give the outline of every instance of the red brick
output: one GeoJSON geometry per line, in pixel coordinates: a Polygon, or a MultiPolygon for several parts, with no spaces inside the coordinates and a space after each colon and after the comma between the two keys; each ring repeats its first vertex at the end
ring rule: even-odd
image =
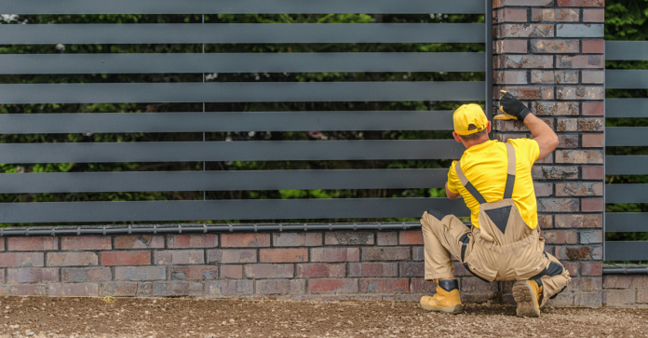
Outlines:
{"type": "Polygon", "coordinates": [[[579,75],[578,71],[555,71],[531,70],[531,83],[552,84],[577,84],[579,81],[579,75]]]}
{"type": "Polygon", "coordinates": [[[560,259],[569,260],[591,260],[591,247],[556,247],[556,258],[560,259]]]}
{"type": "Polygon", "coordinates": [[[91,267],[87,268],[61,268],[61,282],[87,282],[104,281],[108,281],[112,280],[112,274],[110,268],[106,267],[91,267]]]}
{"type": "Polygon", "coordinates": [[[558,135],[559,141],[559,143],[558,148],[565,149],[578,148],[579,146],[579,139],[578,135],[558,135]]]}
{"type": "Polygon", "coordinates": [[[381,246],[385,246],[398,245],[398,233],[396,232],[378,232],[377,235],[377,245],[381,246]]]}
{"type": "MultiPolygon", "coordinates": [[[[515,87],[506,86],[494,87],[498,94],[501,89],[510,93],[516,97],[521,100],[553,100],[554,98],[553,91],[554,93],[554,87],[550,86],[532,86],[519,86],[515,87]]],[[[519,122],[523,128],[524,124],[519,121],[514,122],[519,122]]],[[[542,120],[546,122],[552,120],[544,119],[542,120]]],[[[498,95],[493,95],[497,96],[496,100],[500,100],[498,95]]],[[[528,130],[525,126],[524,131],[528,130]]],[[[551,122],[547,124],[551,126],[551,122]]]]}
{"type": "Polygon", "coordinates": [[[411,278],[410,292],[415,293],[424,293],[433,294],[436,292],[436,288],[437,284],[431,281],[426,281],[425,279],[421,278],[411,278]]]}
{"type": "Polygon", "coordinates": [[[579,44],[579,40],[573,40],[555,39],[549,40],[539,39],[537,40],[531,40],[531,52],[534,53],[562,54],[568,54],[579,53],[580,49],[579,44]]]}
{"type": "Polygon", "coordinates": [[[410,249],[405,247],[372,247],[368,248],[362,248],[362,261],[383,261],[404,260],[410,258],[410,249]]]}
{"type": "Polygon", "coordinates": [[[563,228],[602,228],[602,215],[555,215],[556,223],[556,227],[563,228]]]}
{"type": "Polygon", "coordinates": [[[154,264],[163,265],[193,264],[204,264],[204,254],[203,250],[164,250],[162,251],[155,251],[154,256],[154,264]]]}
{"type": "Polygon", "coordinates": [[[164,248],[164,237],[160,235],[128,235],[126,236],[116,236],[114,241],[115,249],[136,249],[159,248],[164,248]]]}
{"type": "Polygon", "coordinates": [[[604,87],[574,87],[576,86],[564,87],[560,86],[556,88],[556,99],[561,100],[600,100],[604,99],[605,94],[604,87]]]}
{"type": "Polygon", "coordinates": [[[0,295],[14,295],[25,296],[42,295],[46,295],[46,290],[45,285],[25,284],[20,285],[0,285],[0,295]]]}
{"type": "Polygon", "coordinates": [[[534,188],[536,196],[540,197],[544,197],[551,196],[553,193],[553,184],[551,183],[534,183],[534,188]]]}
{"type": "Polygon", "coordinates": [[[555,157],[556,163],[583,164],[603,164],[603,152],[600,150],[558,150],[554,152],[556,153],[555,157]]]}
{"type": "Polygon", "coordinates": [[[561,262],[561,263],[565,269],[567,269],[572,277],[577,276],[578,274],[578,270],[577,263],[567,262],[561,262]]]}
{"type": "Polygon", "coordinates": [[[360,279],[360,291],[364,293],[388,293],[405,292],[409,292],[409,279],[360,279]]]}
{"type": "Polygon", "coordinates": [[[604,7],[605,3],[605,0],[557,0],[557,3],[559,7],[604,7]]]}
{"type": "MultiPolygon", "coordinates": [[[[527,40],[499,40],[495,42],[495,48],[494,54],[503,54],[518,53],[527,54],[527,44],[528,46],[527,40]]],[[[495,67],[498,68],[500,67],[495,67]]]]}
{"type": "Polygon", "coordinates": [[[415,277],[424,277],[425,272],[424,263],[422,262],[401,262],[400,265],[400,276],[415,277]]]}
{"type": "Polygon", "coordinates": [[[503,24],[495,28],[496,35],[497,39],[506,38],[518,38],[541,37],[545,38],[554,37],[554,26],[547,24],[503,24]]]}
{"type": "Polygon", "coordinates": [[[83,266],[98,265],[98,258],[96,254],[91,252],[70,252],[66,253],[47,253],[47,266],[83,266]]]}
{"type": "Polygon", "coordinates": [[[571,182],[569,183],[556,183],[556,196],[562,197],[563,196],[602,196],[603,192],[603,183],[579,182],[571,182]]]}
{"type": "Polygon", "coordinates": [[[293,278],[294,272],[294,265],[290,264],[254,264],[252,265],[245,265],[245,273],[248,278],[253,278],[257,279],[266,278],[293,278]]]}
{"type": "Polygon", "coordinates": [[[212,234],[187,234],[183,235],[171,235],[167,236],[167,247],[170,249],[195,248],[213,248],[218,246],[218,235],[212,234]]]}
{"type": "Polygon", "coordinates": [[[250,280],[226,280],[222,281],[217,281],[207,282],[205,286],[206,294],[215,295],[227,295],[246,294],[250,294],[254,293],[254,282],[250,280]]]}
{"type": "Polygon", "coordinates": [[[344,231],[331,231],[325,233],[325,245],[374,245],[374,232],[344,231]]]}
{"type": "Polygon", "coordinates": [[[256,250],[252,249],[244,249],[240,250],[207,250],[207,264],[222,263],[253,263],[257,262],[257,254],[256,250]]]}
{"type": "Polygon", "coordinates": [[[553,215],[538,215],[538,225],[539,225],[541,229],[546,229],[553,228],[553,215]]]}
{"type": "Polygon", "coordinates": [[[243,278],[243,269],[242,265],[221,265],[220,268],[220,275],[221,279],[239,279],[243,278]]]}
{"type": "Polygon", "coordinates": [[[582,43],[582,53],[589,54],[603,54],[605,50],[605,41],[603,40],[583,40],[582,43]]]}
{"type": "Polygon", "coordinates": [[[398,276],[398,263],[349,263],[349,277],[383,277],[398,276]]]}
{"type": "Polygon", "coordinates": [[[527,75],[527,71],[493,71],[494,79],[494,83],[499,84],[527,84],[528,82],[527,75]]]}
{"type": "Polygon", "coordinates": [[[423,238],[422,231],[400,231],[400,235],[399,244],[402,245],[420,245],[424,244],[423,238]]]}
{"type": "MultiPolygon", "coordinates": [[[[580,118],[582,119],[578,119],[578,131],[591,132],[596,131],[600,131],[602,132],[604,128],[604,119],[602,118],[580,118]]],[[[594,134],[588,134],[591,135],[596,135],[594,134]]],[[[601,135],[603,134],[599,134],[597,135],[601,135]]]]}
{"type": "Polygon", "coordinates": [[[256,281],[256,294],[279,294],[283,295],[290,294],[301,294],[305,293],[305,280],[263,280],[259,281],[256,281]]]}
{"type": "Polygon", "coordinates": [[[360,252],[358,248],[312,248],[310,254],[311,262],[337,262],[356,261],[360,261],[360,252]]]}
{"type": "Polygon", "coordinates": [[[585,262],[581,263],[581,275],[586,276],[601,276],[602,274],[602,263],[600,262],[585,262]]]}
{"type": "Polygon", "coordinates": [[[55,237],[47,237],[43,236],[41,237],[11,237],[7,238],[9,251],[41,251],[58,250],[58,239],[55,237]]]}
{"type": "Polygon", "coordinates": [[[538,212],[579,212],[579,199],[561,198],[539,198],[538,201],[538,212]]]}
{"type": "Polygon", "coordinates": [[[545,239],[547,244],[576,244],[578,240],[577,231],[552,231],[547,230],[543,232],[543,236],[545,239]]]}
{"type": "Polygon", "coordinates": [[[5,239],[4,237],[0,237],[0,251],[5,251],[5,239]]]}
{"type": "Polygon", "coordinates": [[[138,295],[138,291],[139,289],[138,284],[142,284],[144,283],[128,282],[110,282],[106,283],[100,283],[99,296],[106,296],[125,297],[134,296],[138,295]]]}
{"type": "Polygon", "coordinates": [[[588,116],[603,116],[604,114],[604,103],[602,102],[583,102],[582,105],[582,111],[583,115],[588,116]]]}
{"type": "MultiPolygon", "coordinates": [[[[319,278],[342,277],[346,277],[346,264],[325,264],[315,263],[313,264],[297,264],[296,269],[296,278],[319,278]]],[[[353,264],[359,264],[357,263],[350,263],[353,264]]]]}
{"type": "Polygon", "coordinates": [[[578,120],[574,118],[559,118],[557,123],[556,130],[558,132],[572,132],[577,131],[578,127],[578,120]]]}
{"type": "Polygon", "coordinates": [[[413,256],[413,260],[416,261],[423,261],[424,259],[424,248],[422,247],[414,247],[412,248],[413,256]]]}
{"type": "Polygon", "coordinates": [[[494,57],[494,61],[496,61],[494,67],[496,69],[500,69],[504,68],[511,69],[527,68],[538,69],[542,69],[553,68],[553,56],[547,55],[503,55],[498,57],[494,57]]]}
{"type": "Polygon", "coordinates": [[[44,253],[0,253],[0,267],[32,267],[44,266],[44,253]]]}
{"type": "Polygon", "coordinates": [[[582,199],[581,202],[581,211],[586,212],[601,212],[604,210],[603,199],[601,198],[588,198],[586,199],[582,199]]]}
{"type": "Polygon", "coordinates": [[[114,268],[115,270],[115,280],[141,281],[154,280],[166,280],[166,268],[161,266],[147,266],[129,267],[119,266],[114,268]]]}
{"type": "Polygon", "coordinates": [[[260,262],[269,263],[294,262],[308,262],[308,249],[302,248],[304,249],[261,249],[259,253],[260,257],[260,262]]]}
{"type": "Polygon", "coordinates": [[[532,21],[536,22],[540,21],[557,22],[579,22],[579,9],[538,9],[534,8],[532,11],[532,21]]]}
{"type": "MultiPolygon", "coordinates": [[[[177,266],[175,267],[169,267],[169,280],[214,280],[219,279],[218,268],[217,266],[177,266]]],[[[239,265],[239,271],[242,271],[241,267],[239,265]]],[[[134,269],[142,269],[140,266],[134,269]]]]}
{"type": "Polygon", "coordinates": [[[602,166],[586,166],[582,167],[582,178],[586,180],[603,180],[604,178],[604,171],[602,166]]]}
{"type": "Polygon", "coordinates": [[[106,266],[123,265],[151,265],[151,253],[148,251],[139,251],[121,252],[117,252],[105,252],[101,253],[101,261],[102,265],[106,266]]]}
{"type": "Polygon", "coordinates": [[[604,146],[604,135],[602,134],[583,134],[582,137],[582,147],[587,148],[599,148],[604,146]]]}
{"type": "Polygon", "coordinates": [[[573,180],[578,179],[578,167],[562,166],[534,166],[532,170],[532,175],[534,180],[573,180]]]}
{"type": "Polygon", "coordinates": [[[541,102],[532,102],[530,106],[531,109],[536,115],[543,116],[568,115],[575,116],[579,115],[580,110],[579,108],[579,104],[574,102],[554,102],[556,101],[545,102],[539,101],[541,102]]]}
{"type": "Polygon", "coordinates": [[[578,55],[574,56],[556,56],[556,68],[604,68],[604,60],[602,55],[578,55]]]}
{"type": "Polygon", "coordinates": [[[313,233],[309,232],[307,233],[273,233],[273,246],[278,247],[306,246],[322,246],[322,233],[313,233]]]}
{"type": "Polygon", "coordinates": [[[474,292],[480,292],[497,291],[499,287],[498,282],[487,283],[476,277],[461,278],[460,289],[461,291],[474,292]]]}
{"type": "Polygon", "coordinates": [[[265,234],[254,233],[250,234],[221,234],[221,247],[270,247],[270,234],[265,234]]]}
{"type": "Polygon", "coordinates": [[[310,293],[358,293],[358,280],[354,279],[314,279],[309,281],[308,285],[310,293]]]}
{"type": "Polygon", "coordinates": [[[519,9],[505,8],[503,9],[495,10],[497,18],[497,23],[512,22],[523,22],[523,23],[527,22],[527,9],[519,9]]]}
{"type": "Polygon", "coordinates": [[[108,250],[112,249],[111,236],[70,236],[66,237],[61,237],[61,250],[68,251],[98,250],[108,250]]]}
{"type": "Polygon", "coordinates": [[[20,269],[7,269],[7,283],[31,283],[54,282],[59,282],[59,273],[58,269],[54,268],[22,268],[20,269]]]}
{"type": "Polygon", "coordinates": [[[203,284],[199,283],[191,282],[154,282],[153,285],[153,296],[199,296],[203,294],[203,284]]]}
{"type": "Polygon", "coordinates": [[[94,283],[73,283],[67,284],[49,284],[47,294],[51,297],[66,297],[70,296],[75,297],[95,297],[99,295],[98,288],[98,284],[94,283]]]}

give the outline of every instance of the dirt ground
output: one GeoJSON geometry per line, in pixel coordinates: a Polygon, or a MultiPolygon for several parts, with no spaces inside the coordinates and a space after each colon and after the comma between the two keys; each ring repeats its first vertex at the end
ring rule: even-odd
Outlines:
{"type": "Polygon", "coordinates": [[[99,298],[0,297],[0,308],[2,319],[0,326],[0,337],[235,337],[493,337],[648,337],[648,309],[594,308],[545,308],[541,318],[517,318],[514,306],[497,304],[467,305],[465,314],[451,315],[427,312],[414,303],[356,302],[300,302],[186,299],[148,299],[116,298],[112,304],[99,298]]]}

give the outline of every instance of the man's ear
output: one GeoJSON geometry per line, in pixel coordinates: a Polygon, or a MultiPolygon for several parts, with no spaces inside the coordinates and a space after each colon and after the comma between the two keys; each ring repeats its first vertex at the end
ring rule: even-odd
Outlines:
{"type": "Polygon", "coordinates": [[[491,131],[492,126],[490,121],[487,121],[487,133],[489,133],[490,135],[491,131]]]}
{"type": "Polygon", "coordinates": [[[457,132],[453,131],[452,133],[454,138],[457,142],[462,143],[462,139],[461,139],[459,134],[457,132]]]}

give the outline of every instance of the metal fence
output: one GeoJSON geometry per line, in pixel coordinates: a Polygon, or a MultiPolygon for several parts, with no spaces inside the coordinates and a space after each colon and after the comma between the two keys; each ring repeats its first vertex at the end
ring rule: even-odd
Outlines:
{"type": "MultiPolygon", "coordinates": [[[[403,82],[147,83],[0,84],[0,104],[165,102],[277,102],[418,101],[485,101],[488,117],[491,113],[491,19],[485,14],[485,24],[385,23],[341,24],[23,24],[0,25],[0,45],[71,44],[256,43],[484,43],[486,53],[348,53],[60,54],[0,54],[0,74],[117,74],[140,73],[279,72],[486,72],[486,82],[403,82]]],[[[90,163],[121,162],[358,160],[395,159],[459,159],[464,149],[454,140],[362,140],[348,141],[147,142],[83,143],[0,143],[0,163],[90,163]]],[[[462,201],[431,198],[357,198],[349,199],[229,200],[3,203],[0,209],[0,223],[222,220],[376,218],[418,217],[429,207],[438,207],[460,216],[470,214],[462,201]]],[[[1,114],[0,134],[72,133],[166,133],[232,131],[385,130],[452,130],[451,111],[303,111],[295,112],[246,112],[1,114]]],[[[391,189],[443,187],[448,169],[360,169],[356,170],[327,170],[110,172],[0,174],[0,194],[38,193],[316,189],[391,189]]],[[[3,12],[17,14],[168,14],[347,13],[439,13],[478,14],[490,13],[491,1],[472,0],[452,1],[334,0],[322,1],[276,0],[89,0],[85,1],[3,0],[3,12]]]]}
{"type": "MultiPolygon", "coordinates": [[[[648,260],[648,241],[604,241],[604,259],[608,261],[643,261],[648,260]]],[[[647,232],[648,212],[605,212],[605,233],[638,232],[647,232]]],[[[648,146],[648,127],[605,127],[605,147],[643,147],[648,146]]],[[[643,155],[605,155],[605,175],[648,175],[648,156],[643,155]]],[[[648,98],[607,98],[605,105],[605,118],[648,118],[648,98]]],[[[606,61],[623,61],[648,60],[648,41],[607,41],[605,45],[606,49],[606,61]]],[[[628,203],[648,203],[647,184],[605,184],[605,204],[628,203]]],[[[629,70],[607,69],[606,74],[606,89],[648,89],[648,70],[629,70]]]]}

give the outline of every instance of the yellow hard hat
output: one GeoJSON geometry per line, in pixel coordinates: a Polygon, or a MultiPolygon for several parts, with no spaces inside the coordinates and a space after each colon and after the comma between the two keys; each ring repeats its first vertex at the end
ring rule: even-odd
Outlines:
{"type": "Polygon", "coordinates": [[[454,131],[460,135],[469,135],[486,129],[488,120],[485,114],[480,106],[476,104],[464,104],[453,113],[453,117],[454,131]]]}

